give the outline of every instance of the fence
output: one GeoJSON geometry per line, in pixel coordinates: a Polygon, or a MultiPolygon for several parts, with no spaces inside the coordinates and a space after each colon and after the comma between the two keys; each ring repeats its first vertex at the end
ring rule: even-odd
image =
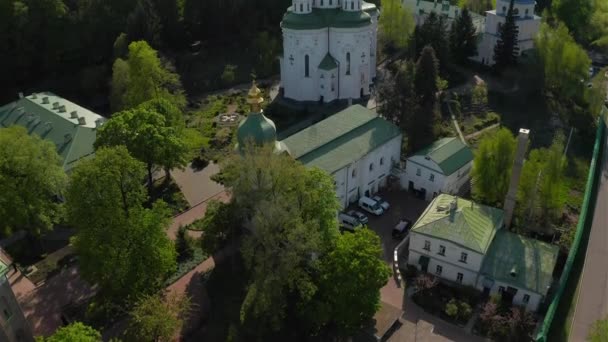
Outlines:
{"type": "MultiPolygon", "coordinates": [[[[598,162],[601,157],[600,151],[603,145],[606,128],[605,122],[600,118],[596,134],[596,138],[591,162],[583,202],[575,236],[559,282],[557,291],[549,307],[544,320],[535,339],[538,342],[546,342],[548,334],[553,322],[554,317],[568,283],[568,279],[570,275],[574,261],[578,258],[584,258],[586,250],[580,247],[584,235],[590,231],[594,208],[589,204],[594,202],[593,196],[595,196],[598,183],[598,170],[602,164],[598,162]]],[[[576,286],[576,282],[569,285],[576,286]]],[[[561,303],[562,306],[567,303],[561,303]]]]}

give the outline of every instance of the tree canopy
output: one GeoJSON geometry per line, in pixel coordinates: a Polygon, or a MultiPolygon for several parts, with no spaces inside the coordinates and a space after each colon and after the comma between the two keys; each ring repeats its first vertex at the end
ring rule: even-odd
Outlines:
{"type": "Polygon", "coordinates": [[[437,93],[439,89],[439,63],[435,55],[434,49],[430,46],[426,46],[423,50],[415,66],[414,87],[418,102],[417,111],[413,112],[412,117],[406,130],[408,134],[408,150],[413,152],[429,144],[435,140],[435,127],[437,119],[437,93]]]}
{"type": "Polygon", "coordinates": [[[455,60],[460,63],[465,63],[469,57],[477,56],[477,37],[476,30],[471,17],[469,10],[465,7],[460,14],[455,18],[450,31],[450,51],[455,60]]]}
{"type": "Polygon", "coordinates": [[[447,24],[443,16],[437,14],[433,11],[428,16],[422,25],[416,27],[412,38],[414,42],[413,50],[415,51],[413,58],[418,59],[421,55],[423,51],[427,46],[431,46],[439,63],[440,70],[443,75],[446,75],[451,62],[450,57],[448,40],[449,36],[447,24]]]}
{"type": "Polygon", "coordinates": [[[489,205],[501,205],[503,202],[508,190],[514,158],[516,146],[516,140],[510,131],[506,128],[502,128],[495,134],[484,137],[479,143],[478,149],[474,153],[474,159],[472,173],[473,186],[472,191],[474,199],[489,205]]]}
{"type": "Polygon", "coordinates": [[[517,59],[519,55],[519,47],[518,42],[519,28],[515,22],[514,7],[514,0],[511,0],[509,6],[505,20],[505,23],[498,26],[498,39],[494,48],[494,54],[495,68],[501,70],[507,67],[513,66],[517,64],[517,59]]]}
{"type": "Polygon", "coordinates": [[[144,165],[130,156],[124,147],[98,149],[95,158],[81,162],[74,170],[66,197],[70,221],[77,230],[73,244],[79,256],[80,270],[84,278],[94,284],[99,284],[102,294],[112,301],[121,302],[135,295],[149,293],[158,289],[164,279],[175,267],[176,253],[172,242],[168,239],[165,230],[169,223],[170,214],[164,202],[157,202],[149,209],[143,206],[148,199],[142,182],[145,172],[144,165]]]}
{"type": "Polygon", "coordinates": [[[50,229],[63,218],[63,206],[57,197],[62,195],[67,184],[67,178],[62,166],[62,162],[53,143],[42,139],[36,135],[28,135],[27,130],[19,126],[0,129],[0,193],[0,233],[5,236],[22,229],[36,236],[42,232],[50,229]]]}
{"type": "Polygon", "coordinates": [[[158,56],[156,51],[145,41],[137,41],[129,44],[128,51],[128,56],[126,60],[118,58],[114,63],[112,81],[112,95],[111,99],[112,107],[114,111],[133,108],[147,101],[157,98],[164,98],[169,100],[174,104],[182,108],[185,104],[185,99],[182,93],[180,80],[177,74],[167,69],[158,56]]]}
{"type": "Polygon", "coordinates": [[[409,10],[407,6],[403,6],[400,0],[384,0],[382,6],[382,14],[379,20],[379,34],[384,42],[393,48],[400,49],[406,48],[416,25],[413,14],[409,10]]]}
{"type": "Polygon", "coordinates": [[[76,322],[69,325],[61,327],[52,335],[46,338],[40,338],[36,341],[41,342],[101,342],[102,340],[100,332],[80,322],[76,322]]]}
{"type": "Polygon", "coordinates": [[[182,295],[169,294],[165,297],[158,294],[141,297],[137,302],[130,312],[130,322],[127,334],[130,341],[137,341],[146,342],[150,341],[161,342],[171,342],[179,331],[188,315],[191,307],[190,299],[182,295]]]}
{"type": "Polygon", "coordinates": [[[107,146],[125,146],[131,155],[146,164],[149,186],[152,186],[153,166],[158,165],[167,170],[186,165],[189,150],[180,131],[181,127],[170,126],[177,120],[172,105],[162,101],[155,100],[154,102],[146,103],[136,108],[117,113],[98,130],[97,139],[95,143],[96,148],[107,146]]]}

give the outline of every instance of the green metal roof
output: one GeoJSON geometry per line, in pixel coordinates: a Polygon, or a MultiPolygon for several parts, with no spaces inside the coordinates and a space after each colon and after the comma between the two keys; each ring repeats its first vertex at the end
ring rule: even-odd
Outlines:
{"type": "Polygon", "coordinates": [[[371,16],[365,11],[345,11],[339,8],[325,9],[317,8],[313,8],[311,13],[303,14],[298,14],[293,12],[293,7],[289,7],[287,11],[284,15],[281,24],[282,28],[297,30],[313,30],[331,27],[338,28],[355,28],[367,26],[371,24],[371,16]]]}
{"type": "Polygon", "coordinates": [[[335,59],[328,53],[326,55],[321,62],[318,67],[322,70],[333,70],[337,68],[338,66],[335,59]]]}
{"type": "Polygon", "coordinates": [[[473,160],[474,156],[472,150],[457,138],[453,137],[440,139],[429,146],[415,153],[415,155],[428,157],[437,164],[445,175],[450,175],[452,174],[473,160]]]}
{"type": "Polygon", "coordinates": [[[69,172],[78,160],[94,155],[94,143],[96,139],[96,128],[97,122],[104,123],[105,119],[99,115],[58,96],[49,92],[43,93],[36,93],[0,107],[0,127],[8,127],[14,125],[19,125],[25,127],[29,134],[35,134],[46,140],[52,141],[56,145],[58,154],[62,157],[64,170],[69,172]],[[85,123],[79,124],[79,118],[72,118],[73,114],[83,119],[85,123]]]}
{"type": "Polygon", "coordinates": [[[482,266],[481,273],[498,281],[503,282],[541,294],[546,295],[547,291],[553,280],[552,274],[555,266],[559,250],[558,247],[553,245],[506,231],[500,230],[496,235],[488,253],[485,258],[482,266]]]}
{"type": "Polygon", "coordinates": [[[305,165],[318,167],[328,172],[333,173],[358,160],[383,144],[401,134],[399,128],[393,124],[379,117],[372,111],[359,105],[354,105],[283,140],[293,157],[297,159],[305,165]]]}
{"type": "Polygon", "coordinates": [[[8,266],[1,260],[0,261],[0,276],[2,276],[6,274],[8,270],[8,266]]]}
{"type": "Polygon", "coordinates": [[[478,204],[468,200],[445,194],[439,194],[429,205],[425,211],[414,225],[411,231],[450,242],[485,255],[496,233],[503,226],[503,210],[478,204]],[[453,215],[450,215],[450,203],[456,198],[457,207],[453,215]]]}

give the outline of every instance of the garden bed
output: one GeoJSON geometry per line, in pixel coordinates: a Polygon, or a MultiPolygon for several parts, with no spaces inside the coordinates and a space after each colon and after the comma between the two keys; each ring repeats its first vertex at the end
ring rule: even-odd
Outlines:
{"type": "Polygon", "coordinates": [[[200,247],[198,248],[194,248],[194,252],[191,258],[178,262],[176,272],[171,275],[165,282],[165,286],[168,286],[174,283],[186,274],[192,270],[205,260],[208,256],[200,247]]]}
{"type": "Polygon", "coordinates": [[[47,256],[43,259],[32,266],[36,271],[26,276],[35,284],[40,284],[59,272],[64,268],[66,268],[75,263],[76,259],[77,258],[72,246],[67,246],[47,256]]]}
{"type": "Polygon", "coordinates": [[[175,215],[183,212],[190,208],[189,204],[182,193],[179,187],[171,177],[167,180],[166,176],[161,178],[156,180],[155,179],[151,199],[151,203],[157,200],[163,200],[167,204],[173,215],[175,215]]]}
{"type": "Polygon", "coordinates": [[[481,296],[481,292],[472,287],[459,286],[458,284],[449,285],[439,282],[434,286],[427,289],[421,290],[415,293],[412,298],[414,302],[426,311],[443,319],[451,323],[461,326],[465,325],[472,315],[474,309],[480,301],[481,296]]]}

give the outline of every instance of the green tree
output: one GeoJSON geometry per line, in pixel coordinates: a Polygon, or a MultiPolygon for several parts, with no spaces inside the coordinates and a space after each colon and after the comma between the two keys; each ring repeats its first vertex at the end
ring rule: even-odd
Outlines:
{"type": "Polygon", "coordinates": [[[180,108],[185,105],[185,100],[178,75],[168,69],[161,61],[156,51],[152,48],[144,41],[135,41],[129,44],[129,52],[127,60],[118,59],[114,62],[112,84],[112,106],[114,110],[127,109],[135,107],[142,103],[155,98],[163,98],[167,99],[180,108]]]}
{"type": "Polygon", "coordinates": [[[167,275],[175,269],[176,261],[175,249],[165,232],[170,220],[170,213],[165,204],[161,202],[156,202],[150,210],[142,207],[148,200],[145,189],[142,183],[145,173],[144,165],[130,156],[125,147],[99,148],[94,158],[81,162],[73,171],[66,198],[70,222],[78,230],[73,243],[79,257],[80,270],[84,278],[93,284],[99,284],[103,296],[110,301],[121,303],[135,295],[150,293],[158,289],[167,275]]]}
{"type": "Polygon", "coordinates": [[[279,41],[268,32],[264,31],[258,33],[253,41],[253,48],[256,52],[256,69],[261,75],[268,76],[274,74],[277,69],[277,56],[281,48],[279,41]]]}
{"type": "Polygon", "coordinates": [[[161,44],[161,30],[162,32],[161,18],[158,13],[156,6],[153,0],[138,0],[136,5],[132,12],[129,14],[127,22],[127,33],[131,40],[136,41],[145,41],[155,48],[160,48],[161,44]]]}
{"type": "Polygon", "coordinates": [[[538,51],[544,73],[544,85],[545,89],[553,93],[558,98],[565,100],[574,100],[582,98],[584,89],[584,84],[589,78],[588,72],[591,62],[584,49],[579,46],[570,35],[566,26],[562,23],[558,23],[553,27],[546,23],[542,23],[539,33],[535,40],[535,45],[538,51]]]}
{"type": "Polygon", "coordinates": [[[408,138],[408,149],[411,153],[429,144],[435,140],[435,126],[437,119],[436,97],[439,89],[439,73],[438,62],[432,47],[426,46],[423,50],[416,64],[415,69],[414,86],[418,104],[417,109],[413,114],[407,126],[406,130],[408,138]]]}
{"type": "Polygon", "coordinates": [[[608,317],[604,317],[606,318],[594,322],[589,332],[588,340],[591,342],[602,342],[608,340],[608,317]]]}
{"type": "Polygon", "coordinates": [[[415,51],[414,59],[419,58],[426,47],[431,46],[439,63],[440,70],[443,75],[446,75],[448,68],[451,63],[449,51],[449,45],[448,41],[449,35],[447,24],[443,16],[438,15],[434,12],[431,12],[422,25],[416,27],[412,38],[414,42],[413,50],[415,51]]]}
{"type": "Polygon", "coordinates": [[[226,64],[222,73],[221,78],[222,81],[225,86],[232,84],[235,80],[236,78],[236,74],[237,66],[235,65],[230,64],[226,64]]]}
{"type": "Polygon", "coordinates": [[[385,118],[400,126],[403,131],[407,130],[410,117],[417,111],[418,105],[417,98],[414,87],[415,73],[415,64],[410,61],[402,61],[396,63],[394,67],[383,77],[378,86],[379,107],[378,111],[385,118]]]}
{"type": "Polygon", "coordinates": [[[213,200],[209,202],[202,223],[204,233],[201,238],[201,246],[205,252],[212,253],[218,250],[237,235],[242,221],[237,206],[233,203],[224,203],[213,200]]]}
{"type": "Polygon", "coordinates": [[[477,56],[477,36],[475,27],[468,9],[465,7],[459,16],[455,18],[450,31],[450,50],[451,54],[456,61],[462,64],[467,62],[469,57],[477,56]]]}
{"type": "Polygon", "coordinates": [[[63,327],[61,327],[52,335],[46,338],[42,337],[37,339],[38,342],[101,342],[102,340],[100,332],[80,322],[76,322],[63,327]]]}
{"type": "Polygon", "coordinates": [[[35,236],[51,228],[63,218],[63,206],[55,197],[62,194],[67,184],[67,178],[63,170],[61,158],[57,153],[55,145],[34,135],[28,135],[26,129],[20,126],[5,128],[0,128],[0,193],[0,232],[5,236],[22,229],[35,236]]]}
{"type": "Polygon", "coordinates": [[[516,140],[510,131],[505,128],[501,128],[496,134],[484,137],[479,143],[479,147],[474,153],[474,159],[472,173],[473,187],[472,191],[474,199],[489,205],[501,205],[507,192],[510,180],[516,145],[516,140]]]}
{"type": "Polygon", "coordinates": [[[608,53],[608,2],[600,0],[594,0],[595,5],[589,26],[589,39],[594,47],[605,53],[608,53]]]}
{"type": "Polygon", "coordinates": [[[457,318],[457,317],[459,313],[459,308],[456,299],[452,298],[445,306],[445,308],[444,310],[447,315],[453,318],[457,318]]]}
{"type": "Polygon", "coordinates": [[[131,110],[127,110],[116,114],[99,129],[95,144],[97,148],[105,146],[126,146],[130,154],[146,164],[150,192],[153,185],[153,167],[157,165],[162,166],[166,171],[185,166],[187,162],[188,149],[184,140],[176,128],[171,126],[171,122],[167,118],[171,119],[170,114],[164,115],[154,111],[159,109],[155,103],[146,103],[141,106],[131,110]]]}
{"type": "Polygon", "coordinates": [[[379,20],[379,32],[381,39],[391,47],[397,49],[402,49],[407,47],[410,37],[414,31],[415,25],[414,16],[409,10],[407,6],[402,6],[401,1],[397,0],[384,0],[382,8],[382,14],[379,20]]]}
{"type": "Polygon", "coordinates": [[[496,8],[496,0],[459,0],[458,4],[460,8],[467,8],[472,12],[481,14],[487,12],[485,11],[491,10],[496,8]]]}
{"type": "Polygon", "coordinates": [[[245,265],[250,275],[246,295],[241,307],[241,321],[255,325],[258,333],[281,329],[287,309],[298,302],[300,306],[310,301],[317,289],[313,275],[318,266],[317,256],[325,254],[333,245],[338,234],[336,215],[339,205],[336,200],[332,177],[319,169],[308,169],[288,156],[275,154],[271,146],[258,147],[247,145],[242,155],[236,155],[224,162],[222,169],[226,186],[231,189],[233,200],[246,219],[245,226],[254,233],[244,237],[241,250],[245,265]]]}
{"type": "Polygon", "coordinates": [[[331,250],[327,255],[322,257],[319,275],[319,290],[318,295],[319,307],[314,307],[313,315],[320,321],[325,324],[336,327],[340,335],[350,336],[360,330],[365,323],[369,321],[380,307],[380,290],[387,282],[391,274],[391,270],[383,260],[383,250],[379,236],[374,232],[368,229],[361,229],[352,234],[344,234],[338,237],[335,249],[331,250]]]}
{"type": "Polygon", "coordinates": [[[480,83],[475,86],[472,91],[471,97],[471,101],[472,105],[478,109],[486,107],[488,103],[488,94],[487,87],[485,83],[480,83]]]}
{"type": "Polygon", "coordinates": [[[560,20],[564,22],[571,33],[572,31],[578,40],[583,40],[588,29],[590,20],[593,14],[594,6],[594,0],[588,0],[582,1],[574,0],[553,0],[551,6],[552,13],[560,20]]]}
{"type": "Polygon", "coordinates": [[[504,68],[516,65],[519,54],[518,37],[519,33],[519,29],[515,21],[515,16],[513,12],[514,0],[511,0],[508,9],[504,24],[500,25],[498,29],[498,39],[494,48],[494,56],[495,66],[497,70],[503,70],[504,68]]]}
{"type": "Polygon", "coordinates": [[[118,36],[114,42],[113,47],[113,54],[114,58],[118,59],[121,58],[126,58],[128,54],[129,37],[128,37],[126,33],[123,32],[118,36]]]}
{"type": "Polygon", "coordinates": [[[181,328],[190,311],[191,305],[190,299],[182,295],[174,294],[170,294],[166,297],[156,294],[142,297],[135,305],[130,313],[130,324],[128,330],[128,334],[130,341],[137,341],[146,342],[150,341],[159,342],[168,342],[172,341],[181,328]]]}

